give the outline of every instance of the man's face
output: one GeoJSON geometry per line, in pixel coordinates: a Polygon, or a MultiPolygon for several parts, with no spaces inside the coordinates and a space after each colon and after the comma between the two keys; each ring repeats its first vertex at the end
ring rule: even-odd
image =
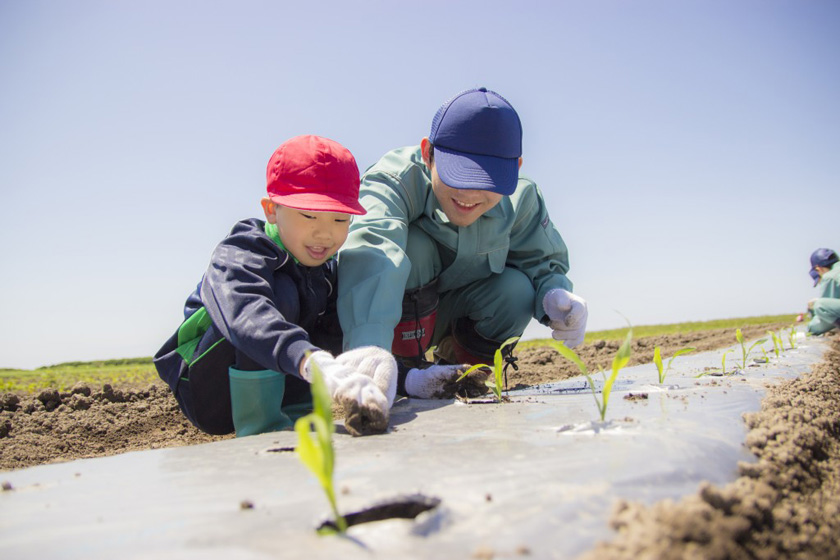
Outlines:
{"type": "Polygon", "coordinates": [[[456,189],[445,184],[440,178],[433,163],[431,169],[433,191],[443,211],[452,224],[462,227],[469,226],[480,217],[499,203],[504,195],[480,189],[456,189]]]}

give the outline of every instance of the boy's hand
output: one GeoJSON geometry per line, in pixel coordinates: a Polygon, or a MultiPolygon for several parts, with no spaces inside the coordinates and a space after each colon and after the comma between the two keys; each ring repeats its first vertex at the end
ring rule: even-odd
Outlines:
{"type": "Polygon", "coordinates": [[[470,367],[467,363],[459,365],[433,365],[424,369],[412,369],[408,371],[405,383],[406,392],[412,397],[427,399],[451,399],[462,389],[468,397],[474,397],[487,393],[490,389],[484,384],[488,377],[488,372],[483,370],[474,371],[461,381],[456,380],[470,367]]]}
{"type": "Polygon", "coordinates": [[[556,340],[562,341],[569,347],[575,347],[583,342],[588,312],[587,304],[585,300],[563,289],[554,289],[546,293],[543,302],[543,307],[550,320],[549,325],[552,329],[552,337],[556,340]]]}
{"type": "Polygon", "coordinates": [[[389,409],[393,404],[396,394],[398,376],[397,371],[397,362],[391,353],[381,348],[374,346],[367,346],[351,350],[338,355],[335,359],[338,363],[349,366],[358,372],[371,378],[386,398],[389,409]]]}
{"type": "Polygon", "coordinates": [[[319,351],[310,355],[306,360],[303,367],[303,377],[311,383],[313,366],[317,365],[321,372],[331,397],[344,410],[345,428],[354,436],[384,432],[388,426],[390,405],[388,399],[377,386],[371,378],[359,372],[354,368],[340,362],[324,351],[319,351]]]}

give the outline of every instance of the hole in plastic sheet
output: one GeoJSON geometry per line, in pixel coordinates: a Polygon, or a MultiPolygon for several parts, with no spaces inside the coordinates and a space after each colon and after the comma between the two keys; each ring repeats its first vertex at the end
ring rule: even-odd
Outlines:
{"type": "MultiPolygon", "coordinates": [[[[433,509],[439,506],[441,502],[439,498],[426,496],[422,494],[413,494],[389,499],[364,509],[343,516],[348,527],[361,524],[391,519],[413,519],[422,513],[433,509]]],[[[316,530],[330,529],[339,530],[334,520],[328,519],[321,523],[316,530]]]]}

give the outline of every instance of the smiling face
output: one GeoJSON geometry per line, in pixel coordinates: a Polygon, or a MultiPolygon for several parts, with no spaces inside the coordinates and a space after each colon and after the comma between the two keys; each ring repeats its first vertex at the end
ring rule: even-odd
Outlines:
{"type": "Polygon", "coordinates": [[[480,189],[456,189],[445,184],[438,175],[433,163],[431,167],[432,181],[432,189],[443,211],[452,224],[461,227],[467,227],[500,202],[503,195],[480,189]]]}
{"type": "Polygon", "coordinates": [[[300,210],[276,204],[267,198],[263,198],[262,203],[267,221],[277,226],[278,233],[284,246],[301,264],[311,267],[319,266],[333,256],[347,239],[350,222],[350,215],[345,213],[300,210]]]}
{"type": "Polygon", "coordinates": [[[431,171],[432,183],[432,189],[443,211],[452,224],[461,227],[466,227],[470,225],[500,202],[504,195],[481,189],[461,189],[448,186],[440,178],[435,167],[428,138],[424,138],[421,144],[421,149],[424,160],[431,171]]]}

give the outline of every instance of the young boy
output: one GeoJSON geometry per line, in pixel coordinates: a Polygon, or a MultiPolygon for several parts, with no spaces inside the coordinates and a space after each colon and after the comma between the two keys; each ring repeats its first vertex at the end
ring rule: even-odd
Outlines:
{"type": "Polygon", "coordinates": [[[315,365],[320,369],[332,398],[344,407],[346,429],[354,435],[385,431],[396,388],[396,364],[389,352],[376,348],[362,348],[333,357],[340,350],[342,336],[336,312],[336,262],[333,257],[347,237],[351,216],[366,213],[359,203],[359,171],[352,154],[339,143],[317,136],[298,136],[282,144],[273,154],[267,167],[267,196],[261,200],[266,221],[255,219],[241,220],[216,248],[202,280],[185,305],[185,321],[155,356],[154,362],[161,378],[169,384],[184,413],[196,427],[208,433],[243,436],[291,427],[291,416],[299,416],[312,407],[309,386],[315,365]]]}

